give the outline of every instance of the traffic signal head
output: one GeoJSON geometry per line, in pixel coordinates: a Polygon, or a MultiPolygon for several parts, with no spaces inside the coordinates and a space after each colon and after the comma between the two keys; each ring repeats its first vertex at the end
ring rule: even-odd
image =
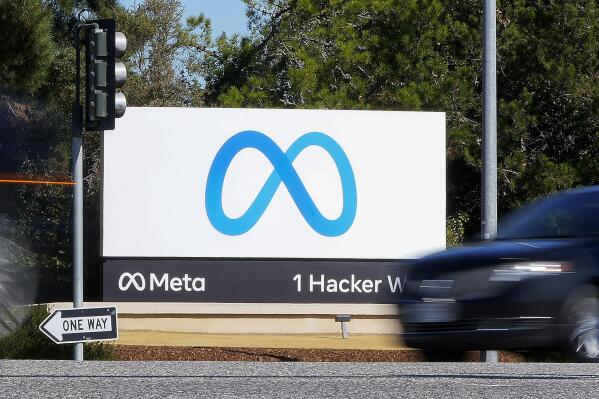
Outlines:
{"type": "Polygon", "coordinates": [[[120,32],[115,32],[115,21],[111,19],[89,21],[90,24],[97,24],[97,28],[88,29],[86,33],[86,55],[85,59],[86,71],[86,92],[85,125],[88,130],[113,130],[115,126],[115,119],[123,116],[126,109],[126,97],[120,92],[116,92],[116,89],[122,87],[126,81],[126,66],[116,60],[125,53],[127,44],[126,37],[120,32]]]}

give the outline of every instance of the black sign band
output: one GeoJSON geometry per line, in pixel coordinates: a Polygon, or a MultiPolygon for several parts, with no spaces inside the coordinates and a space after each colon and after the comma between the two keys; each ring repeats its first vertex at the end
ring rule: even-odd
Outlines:
{"type": "Polygon", "coordinates": [[[230,303],[364,303],[391,304],[399,302],[405,284],[407,267],[405,261],[290,260],[271,259],[265,260],[227,259],[169,259],[107,258],[104,262],[104,301],[157,302],[207,302],[230,303]]]}

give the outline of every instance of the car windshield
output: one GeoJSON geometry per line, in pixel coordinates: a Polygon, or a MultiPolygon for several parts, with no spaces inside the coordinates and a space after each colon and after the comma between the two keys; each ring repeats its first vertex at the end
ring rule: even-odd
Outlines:
{"type": "Polygon", "coordinates": [[[497,239],[534,238],[555,238],[576,237],[599,236],[599,193],[570,193],[556,195],[536,201],[504,218],[499,225],[497,239]]]}

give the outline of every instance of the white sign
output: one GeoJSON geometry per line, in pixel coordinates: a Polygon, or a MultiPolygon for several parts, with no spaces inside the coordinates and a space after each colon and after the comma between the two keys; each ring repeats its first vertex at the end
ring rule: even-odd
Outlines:
{"type": "Polygon", "coordinates": [[[56,310],[51,314],[40,324],[39,328],[42,332],[56,343],[61,344],[68,343],[111,340],[117,339],[118,335],[117,323],[116,319],[117,315],[116,307],[107,307],[105,308],[77,308],[60,310],[56,310]]]}
{"type": "Polygon", "coordinates": [[[104,133],[103,188],[103,257],[182,257],[400,259],[412,258],[445,247],[445,113],[356,111],[241,109],[128,108],[126,115],[118,121],[117,130],[104,133]]]}

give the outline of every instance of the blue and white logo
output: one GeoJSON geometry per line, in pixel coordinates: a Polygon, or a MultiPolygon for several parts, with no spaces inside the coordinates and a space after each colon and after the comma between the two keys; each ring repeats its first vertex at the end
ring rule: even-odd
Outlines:
{"type": "Polygon", "coordinates": [[[357,206],[357,194],[355,178],[348,158],[338,143],[324,133],[312,132],[304,134],[293,143],[286,152],[282,151],[273,140],[264,134],[256,131],[243,131],[229,138],[216,154],[210,169],[206,185],[205,201],[207,215],[213,227],[224,235],[236,236],[246,233],[257,223],[267,208],[281,183],[286,187],[303,217],[313,230],[324,236],[337,237],[347,232],[354,222],[357,206]],[[253,148],[263,153],[275,168],[246,212],[238,218],[229,218],[224,212],[222,204],[223,184],[229,165],[238,153],[247,148],[253,148]],[[307,191],[292,163],[301,152],[309,146],[318,146],[328,152],[337,167],[341,181],[343,197],[343,207],[339,218],[331,220],[322,215],[307,191]]]}

